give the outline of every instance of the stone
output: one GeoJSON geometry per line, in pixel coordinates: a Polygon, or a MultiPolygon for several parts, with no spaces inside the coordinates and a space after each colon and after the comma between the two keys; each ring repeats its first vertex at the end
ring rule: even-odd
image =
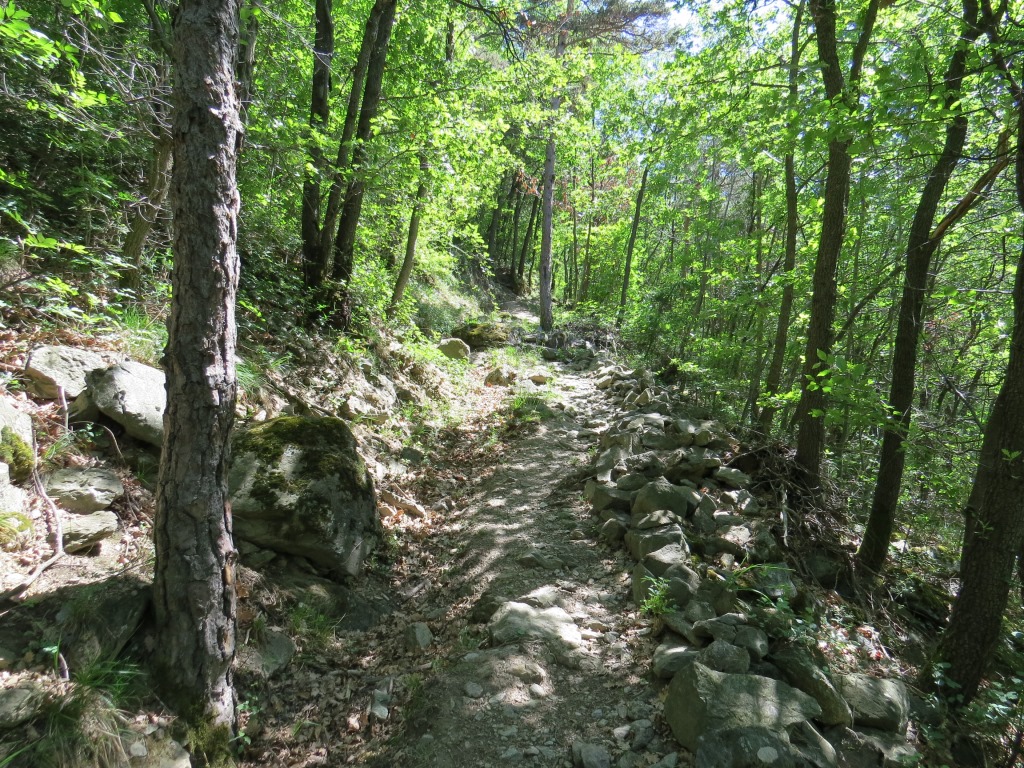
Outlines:
{"type": "Polygon", "coordinates": [[[735,587],[728,582],[718,579],[706,579],[701,582],[695,595],[699,599],[712,605],[718,615],[729,614],[735,606],[737,597],[735,587]]]}
{"type": "Polygon", "coordinates": [[[604,522],[601,528],[600,535],[602,539],[611,546],[615,546],[621,543],[629,529],[628,523],[624,520],[618,517],[611,517],[604,522]]]}
{"type": "Polygon", "coordinates": [[[465,341],[455,338],[447,338],[441,340],[437,346],[438,350],[448,358],[456,360],[468,360],[470,356],[470,347],[465,341]]]}
{"type": "Polygon", "coordinates": [[[664,705],[664,715],[676,739],[689,750],[696,751],[702,735],[716,731],[751,726],[763,727],[778,732],[793,724],[816,717],[820,712],[818,705],[811,697],[781,682],[754,675],[728,674],[711,670],[698,661],[683,668],[673,679],[669,686],[664,705]]]}
{"type": "MultiPolygon", "coordinates": [[[[844,768],[874,768],[878,766],[885,768],[918,764],[919,755],[915,747],[902,735],[871,729],[862,729],[836,728],[827,732],[826,737],[839,756],[839,764],[844,768]]],[[[956,765],[963,765],[963,761],[957,761],[956,765]]]]}
{"type": "Polygon", "coordinates": [[[85,349],[62,346],[43,346],[33,350],[27,361],[25,373],[29,380],[29,389],[35,395],[43,399],[58,399],[63,389],[65,399],[69,402],[79,396],[87,387],[86,375],[93,370],[109,367],[109,356],[85,349]]]}
{"type": "Polygon", "coordinates": [[[372,479],[357,449],[357,442],[348,426],[340,418],[282,417],[265,422],[235,436],[233,443],[234,462],[228,474],[235,536],[265,549],[306,558],[318,568],[341,578],[358,574],[366,557],[378,546],[383,536],[372,479]]]}
{"type": "Polygon", "coordinates": [[[671,633],[667,633],[666,637],[655,650],[652,661],[652,670],[654,675],[661,679],[670,679],[684,667],[696,661],[699,652],[683,639],[671,633]]]}
{"type": "Polygon", "coordinates": [[[238,644],[236,655],[236,666],[263,679],[268,679],[285,668],[294,657],[297,650],[295,643],[287,633],[280,629],[273,627],[265,629],[251,644],[238,644]]]}
{"type": "Polygon", "coordinates": [[[689,551],[681,527],[676,524],[645,530],[631,529],[625,536],[624,540],[626,548],[636,560],[641,561],[649,554],[670,545],[676,545],[689,551]]]}
{"type": "Polygon", "coordinates": [[[489,371],[485,377],[485,385],[492,386],[507,386],[513,383],[516,379],[517,375],[515,371],[505,366],[499,366],[489,371]]]}
{"type": "Polygon", "coordinates": [[[795,751],[809,768],[839,768],[839,757],[833,745],[809,722],[805,721],[792,726],[789,733],[790,742],[795,751]]]}
{"type": "Polygon", "coordinates": [[[0,512],[6,513],[16,517],[11,521],[15,526],[18,532],[26,532],[31,530],[31,520],[24,514],[26,510],[29,496],[27,492],[11,484],[10,469],[7,464],[0,462],[0,512]]]}
{"type": "Polygon", "coordinates": [[[597,513],[607,509],[629,511],[632,499],[632,493],[617,490],[595,480],[588,480],[584,488],[584,496],[593,506],[593,511],[597,513]]]}
{"type": "MultiPolygon", "coordinates": [[[[0,430],[8,428],[31,450],[33,435],[31,416],[16,407],[15,400],[4,393],[0,393],[0,430]]],[[[16,472],[11,475],[16,477],[16,472]]]]}
{"type": "Polygon", "coordinates": [[[62,528],[64,550],[69,553],[73,553],[89,549],[117,531],[119,522],[117,517],[113,512],[105,511],[100,511],[85,515],[75,515],[69,516],[63,521],[62,528]]]}
{"type": "Polygon", "coordinates": [[[31,720],[39,715],[45,703],[45,695],[43,690],[36,682],[29,680],[25,680],[15,686],[0,688],[0,732],[14,728],[31,720]]]}
{"type": "Polygon", "coordinates": [[[642,518],[658,510],[668,510],[675,513],[681,518],[686,518],[696,509],[699,499],[694,489],[671,484],[667,480],[659,478],[640,489],[633,503],[631,511],[634,519],[642,518]]]}
{"type": "Polygon", "coordinates": [[[751,662],[750,657],[746,650],[723,640],[715,640],[700,651],[697,660],[705,666],[716,671],[734,674],[743,674],[747,672],[751,662]]]}
{"type": "Polygon", "coordinates": [[[116,473],[109,470],[98,468],[68,468],[49,473],[44,479],[44,485],[48,494],[66,510],[79,514],[87,514],[108,508],[112,503],[124,493],[124,487],[116,473]]]}
{"type": "Polygon", "coordinates": [[[572,618],[564,609],[557,607],[538,609],[525,603],[512,601],[501,606],[490,619],[487,628],[492,646],[501,646],[519,642],[523,640],[537,639],[561,649],[577,649],[583,644],[583,638],[572,618]]]}
{"type": "Polygon", "coordinates": [[[189,753],[177,742],[172,739],[155,740],[151,737],[147,737],[147,756],[141,759],[133,759],[131,763],[132,768],[190,768],[192,763],[189,753]]]}
{"type": "Polygon", "coordinates": [[[658,510],[640,518],[633,520],[631,517],[631,524],[636,528],[642,530],[656,528],[680,522],[679,516],[674,513],[667,510],[658,510]]]}
{"type": "Polygon", "coordinates": [[[407,626],[404,631],[404,642],[405,648],[408,653],[419,654],[426,650],[433,642],[434,638],[427,624],[420,622],[416,622],[407,626]]]}
{"type": "Polygon", "coordinates": [[[548,384],[553,380],[552,376],[539,372],[537,373],[533,373],[528,376],[529,380],[536,385],[541,386],[548,384]]]}
{"type": "Polygon", "coordinates": [[[484,322],[470,322],[451,331],[452,336],[463,341],[474,350],[504,345],[509,341],[509,330],[498,323],[484,322]]]}
{"type": "Polygon", "coordinates": [[[563,561],[555,555],[550,554],[540,549],[534,549],[518,558],[518,563],[523,566],[528,568],[539,567],[548,570],[557,570],[565,565],[563,561]]]}
{"type": "Polygon", "coordinates": [[[723,485],[737,489],[742,489],[747,487],[751,482],[750,476],[738,469],[730,467],[723,467],[716,468],[713,475],[714,479],[723,485]]]}
{"type": "Polygon", "coordinates": [[[748,516],[754,516],[760,514],[760,505],[756,498],[746,489],[739,490],[727,491],[722,494],[722,500],[740,514],[748,516]]]}
{"type": "Polygon", "coordinates": [[[161,447],[163,434],[163,416],[166,406],[165,376],[162,370],[128,360],[106,369],[97,369],[86,373],[90,399],[100,412],[121,425],[130,436],[157,447],[161,447]]]}
{"type": "Polygon", "coordinates": [[[700,737],[694,763],[694,768],[797,768],[798,764],[794,750],[787,740],[784,731],[778,734],[769,728],[753,726],[712,731],[700,737]]]}
{"type": "MultiPolygon", "coordinates": [[[[692,624],[696,622],[704,621],[715,618],[716,613],[713,607],[709,604],[699,600],[691,600],[685,608],[683,612],[684,617],[692,624]]],[[[701,637],[706,640],[706,635],[701,637]]]]}
{"type": "Polygon", "coordinates": [[[853,726],[853,714],[849,705],[823,670],[826,661],[819,655],[817,660],[811,651],[795,644],[786,644],[772,653],[771,660],[782,673],[786,682],[813,697],[823,710],[817,721],[826,726],[853,726]]]}
{"type": "Polygon", "coordinates": [[[752,532],[744,525],[732,525],[722,529],[711,539],[707,543],[708,550],[715,552],[725,552],[741,558],[745,553],[748,545],[752,538],[752,532]]]}
{"type": "Polygon", "coordinates": [[[640,563],[637,563],[632,572],[631,577],[631,586],[632,596],[635,604],[639,607],[646,601],[653,591],[656,577],[640,563]]]}
{"type": "Polygon", "coordinates": [[[765,596],[774,602],[783,599],[791,603],[795,600],[798,594],[798,589],[790,574],[792,570],[784,563],[770,563],[749,568],[743,575],[741,582],[741,591],[749,591],[758,596],[765,596]]]}
{"type": "Polygon", "coordinates": [[[649,482],[649,478],[641,473],[635,472],[630,472],[623,475],[617,479],[615,484],[617,489],[624,491],[636,491],[640,489],[649,482]]]}
{"type": "Polygon", "coordinates": [[[663,577],[673,566],[685,563],[689,558],[689,549],[684,541],[679,543],[671,543],[647,554],[643,559],[644,566],[657,577],[663,577]]]}
{"type": "Polygon", "coordinates": [[[141,625],[151,601],[151,584],[127,572],[87,586],[70,587],[55,618],[61,637],[61,650],[72,670],[116,658],[141,625]]]}
{"type": "Polygon", "coordinates": [[[479,699],[483,697],[485,692],[483,687],[478,682],[470,681],[464,684],[464,691],[467,697],[471,699],[479,699]]]}
{"type": "Polygon", "coordinates": [[[599,745],[578,740],[572,743],[572,760],[574,768],[611,768],[611,757],[607,749],[599,745]]]}
{"type": "Polygon", "coordinates": [[[756,663],[762,659],[767,655],[769,648],[769,643],[767,634],[759,628],[750,626],[739,626],[737,629],[733,642],[738,646],[747,650],[752,663],[756,663]]]}
{"type": "Polygon", "coordinates": [[[837,688],[851,707],[855,726],[899,733],[905,732],[908,723],[910,707],[909,693],[904,683],[894,680],[875,678],[865,674],[854,673],[841,676],[837,681],[837,688]]]}
{"type": "Polygon", "coordinates": [[[703,639],[711,639],[715,640],[722,639],[730,642],[734,640],[739,627],[747,624],[747,617],[743,614],[731,613],[704,620],[694,621],[694,636],[703,639]]]}
{"type": "MultiPolygon", "coordinates": [[[[595,477],[598,483],[603,483],[610,482],[612,472],[619,462],[625,459],[630,454],[623,446],[617,445],[613,445],[608,448],[599,454],[593,466],[595,477]]],[[[590,487],[590,482],[588,482],[586,487],[590,487]]]]}

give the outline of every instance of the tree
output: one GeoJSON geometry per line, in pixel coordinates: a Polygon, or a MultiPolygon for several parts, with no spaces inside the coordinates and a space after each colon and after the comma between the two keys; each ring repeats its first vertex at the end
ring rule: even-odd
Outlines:
{"type": "Polygon", "coordinates": [[[236,238],[239,203],[236,181],[237,149],[241,135],[234,71],[239,29],[240,0],[182,0],[174,25],[174,114],[173,118],[174,166],[170,197],[174,220],[173,294],[166,359],[167,405],[154,530],[156,553],[154,604],[159,643],[154,655],[158,678],[167,700],[192,724],[210,727],[218,742],[212,749],[225,748],[236,727],[236,705],[231,666],[235,650],[234,551],[227,494],[230,434],[235,406],[235,300],[238,278],[236,238]]]}

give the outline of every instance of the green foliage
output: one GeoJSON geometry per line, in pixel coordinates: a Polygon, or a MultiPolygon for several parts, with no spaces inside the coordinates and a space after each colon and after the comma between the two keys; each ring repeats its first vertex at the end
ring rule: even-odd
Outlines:
{"type": "Polygon", "coordinates": [[[19,512],[0,510],[0,549],[9,550],[18,548],[20,543],[28,540],[31,536],[33,528],[31,519],[19,512]]]}
{"type": "Polygon", "coordinates": [[[669,590],[669,584],[667,579],[649,576],[645,576],[644,581],[648,589],[648,595],[640,606],[640,610],[645,614],[656,617],[663,615],[677,609],[669,590]]]}
{"type": "Polygon", "coordinates": [[[9,427],[4,426],[0,432],[0,462],[9,465],[11,479],[15,482],[22,482],[30,476],[35,464],[35,457],[30,447],[9,427]]]}

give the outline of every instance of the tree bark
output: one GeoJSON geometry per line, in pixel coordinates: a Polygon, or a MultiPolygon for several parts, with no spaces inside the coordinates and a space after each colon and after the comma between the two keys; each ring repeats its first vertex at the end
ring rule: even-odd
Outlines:
{"type": "MultiPolygon", "coordinates": [[[[824,450],[826,399],[818,374],[825,368],[832,351],[837,292],[836,275],[845,234],[847,206],[851,174],[850,139],[840,133],[829,140],[821,232],[812,283],[813,290],[803,370],[802,394],[798,407],[798,427],[796,461],[803,474],[806,485],[814,492],[821,485],[821,463],[824,450]]],[[[855,95],[843,93],[847,85],[855,92],[877,13],[879,0],[869,0],[853,55],[848,85],[845,80],[838,53],[835,0],[810,0],[809,6],[815,25],[821,72],[827,98],[838,108],[857,109],[857,101],[855,95]]]]}
{"type": "Polygon", "coordinates": [[[403,297],[414,267],[416,246],[421,215],[428,193],[428,177],[429,167],[426,154],[421,151],[419,160],[420,166],[420,179],[416,195],[416,200],[411,215],[404,259],[394,289],[392,298],[386,314],[389,319],[393,317],[402,301],[403,297]]]}
{"type": "Polygon", "coordinates": [[[167,701],[190,723],[208,725],[225,752],[237,724],[232,669],[235,646],[234,552],[227,492],[230,435],[235,407],[235,300],[238,277],[236,239],[239,204],[235,171],[241,128],[234,82],[240,0],[182,0],[174,22],[174,167],[171,191],[174,231],[173,293],[166,360],[167,399],[154,531],[156,555],[154,602],[158,642],[154,655],[157,677],[167,701]]]}
{"type": "Polygon", "coordinates": [[[352,177],[348,182],[334,246],[334,259],[332,278],[340,284],[340,295],[333,300],[331,324],[342,330],[348,329],[351,320],[351,300],[350,283],[354,267],[354,254],[356,235],[365,191],[364,166],[367,156],[367,144],[371,137],[373,126],[379,107],[388,49],[395,18],[397,0],[386,0],[380,18],[376,36],[367,67],[365,88],[359,112],[351,163],[352,177]]]}
{"type": "Polygon", "coordinates": [[[331,63],[334,53],[334,30],[332,16],[332,0],[315,0],[315,32],[309,126],[309,163],[304,176],[301,209],[301,234],[305,284],[310,287],[316,285],[322,270],[320,253],[321,215],[321,180],[327,168],[323,150],[324,135],[330,118],[331,63]]]}
{"type": "Polygon", "coordinates": [[[519,259],[515,277],[516,293],[522,295],[525,291],[525,277],[527,257],[529,253],[534,237],[535,225],[540,205],[540,199],[534,196],[531,208],[531,212],[519,259]]]}
{"type": "MultiPolygon", "coordinates": [[[[554,129],[553,128],[546,145],[543,178],[542,209],[542,234],[539,275],[540,289],[540,321],[542,329],[546,332],[550,332],[554,326],[552,300],[552,251],[553,203],[556,150],[554,129]]],[[[559,59],[564,55],[568,39],[568,26],[574,11],[574,0],[566,0],[566,14],[559,31],[554,58],[559,59]]],[[[561,104],[561,96],[557,95],[551,99],[551,113],[553,117],[557,114],[561,104]]]]}
{"type": "MultiPolygon", "coordinates": [[[[765,395],[772,397],[779,393],[788,340],[788,334],[791,321],[794,296],[793,280],[795,275],[798,227],[798,200],[794,153],[791,148],[785,156],[784,163],[786,211],[786,230],[784,260],[784,283],[770,365],[765,380],[765,395]]],[[[804,4],[801,0],[795,11],[791,40],[791,47],[788,78],[788,96],[790,109],[795,109],[798,97],[798,79],[801,48],[800,39],[804,4]]],[[[770,404],[761,410],[759,421],[760,432],[766,436],[770,435],[775,414],[778,409],[770,404]]],[[[787,127],[794,128],[792,123],[787,127]]]]}
{"type": "Polygon", "coordinates": [[[946,127],[944,145],[923,189],[911,227],[906,253],[906,267],[894,348],[889,403],[891,415],[886,423],[880,452],[879,467],[867,527],[856,556],[857,566],[871,573],[879,573],[885,561],[895,521],[905,462],[905,443],[911,423],[918,347],[932,257],[942,238],[931,237],[934,219],[950,178],[962,155],[968,131],[968,119],[959,107],[961,86],[965,73],[968,54],[980,33],[977,23],[978,9],[976,0],[963,0],[963,26],[956,48],[951,56],[945,78],[944,108],[956,114],[946,127]]]}
{"type": "Polygon", "coordinates": [[[641,213],[641,208],[646,189],[650,165],[645,165],[636,200],[634,214],[627,244],[622,288],[616,322],[616,327],[620,328],[623,322],[626,306],[632,266],[633,255],[637,234],[641,213]]]}
{"type": "Polygon", "coordinates": [[[160,212],[168,192],[172,157],[172,144],[170,135],[160,133],[154,141],[153,153],[147,175],[146,190],[137,205],[122,248],[122,258],[131,267],[122,275],[121,284],[137,292],[141,284],[142,260],[145,244],[160,212]]]}

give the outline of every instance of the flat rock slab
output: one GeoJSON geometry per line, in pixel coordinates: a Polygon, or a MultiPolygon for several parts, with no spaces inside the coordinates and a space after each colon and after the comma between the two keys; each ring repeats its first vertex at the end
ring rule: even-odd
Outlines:
{"type": "Polygon", "coordinates": [[[822,713],[817,720],[824,725],[829,726],[841,725],[850,727],[853,723],[853,715],[849,705],[823,670],[820,663],[816,663],[810,652],[798,646],[786,646],[772,653],[771,660],[782,672],[787,682],[811,696],[818,702],[822,709],[822,713]]]}
{"type": "Polygon", "coordinates": [[[14,399],[0,393],[0,429],[8,427],[23,441],[28,445],[32,446],[32,425],[31,418],[28,414],[21,411],[14,405],[14,399]]]}
{"type": "Polygon", "coordinates": [[[562,649],[577,649],[582,645],[583,641],[580,631],[570,615],[563,609],[555,606],[547,608],[539,609],[522,602],[508,602],[501,606],[491,618],[487,627],[492,645],[497,646],[512,644],[524,640],[535,639],[558,646],[562,649]]]}
{"type": "Polygon", "coordinates": [[[93,370],[86,375],[90,399],[100,412],[122,425],[130,436],[158,447],[162,445],[163,427],[163,416],[166,406],[165,375],[161,370],[132,361],[125,361],[107,369],[93,370]]]}
{"type": "Polygon", "coordinates": [[[116,473],[100,468],[69,468],[58,470],[46,476],[44,483],[47,493],[66,510],[79,514],[87,514],[105,509],[124,493],[124,487],[116,473]]]}
{"type": "Polygon", "coordinates": [[[34,349],[28,360],[25,372],[30,381],[29,388],[32,393],[43,399],[58,399],[62,389],[66,399],[71,400],[79,396],[87,387],[86,375],[93,370],[109,367],[110,361],[107,355],[84,349],[62,346],[45,346],[34,349]]]}
{"type": "Polygon", "coordinates": [[[694,762],[695,768],[795,768],[798,764],[794,750],[785,737],[785,733],[776,733],[766,728],[758,727],[743,727],[709,733],[701,737],[694,762]]]}
{"type": "Polygon", "coordinates": [[[17,686],[8,688],[0,688],[0,730],[6,730],[14,728],[36,717],[43,707],[45,700],[44,692],[39,685],[31,681],[25,681],[17,686]]]}
{"type": "Polygon", "coordinates": [[[669,687],[664,707],[665,718],[678,741],[689,750],[696,752],[701,735],[715,731],[753,726],[779,731],[790,725],[817,717],[821,711],[814,699],[782,682],[761,676],[721,673],[696,662],[683,668],[673,679],[669,687]]]}
{"type": "Polygon", "coordinates": [[[89,514],[68,516],[63,522],[62,529],[64,550],[70,553],[86,550],[117,531],[118,527],[118,518],[113,512],[105,511],[99,511],[89,514]]]}

